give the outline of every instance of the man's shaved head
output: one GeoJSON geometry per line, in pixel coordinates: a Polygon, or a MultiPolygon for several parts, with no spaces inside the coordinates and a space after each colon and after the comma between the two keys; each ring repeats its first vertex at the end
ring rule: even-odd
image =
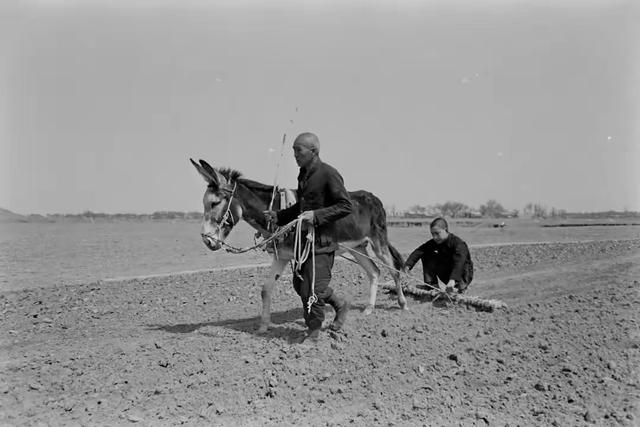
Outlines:
{"type": "Polygon", "coordinates": [[[319,154],[320,145],[318,137],[312,133],[306,132],[299,135],[295,140],[293,146],[302,146],[307,148],[312,151],[316,154],[319,154]]]}
{"type": "Polygon", "coordinates": [[[449,235],[447,222],[443,217],[438,217],[431,222],[430,226],[430,230],[433,240],[439,245],[446,241],[449,235]]]}
{"type": "Polygon", "coordinates": [[[448,226],[447,222],[444,218],[440,217],[438,217],[431,222],[430,227],[431,228],[440,228],[440,229],[448,231],[448,226]]]}

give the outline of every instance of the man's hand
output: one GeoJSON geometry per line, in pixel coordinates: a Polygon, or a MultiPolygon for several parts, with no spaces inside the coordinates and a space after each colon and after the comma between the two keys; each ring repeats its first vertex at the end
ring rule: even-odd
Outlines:
{"type": "Polygon", "coordinates": [[[315,219],[314,211],[310,210],[311,211],[306,211],[302,213],[299,217],[300,218],[304,221],[305,221],[312,225],[314,224],[314,217],[315,219]]]}
{"type": "Polygon", "coordinates": [[[277,223],[277,214],[275,211],[271,211],[267,210],[268,211],[263,211],[263,214],[265,218],[268,223],[277,223]]]}
{"type": "Polygon", "coordinates": [[[448,280],[450,281],[446,284],[446,288],[445,288],[447,292],[453,292],[455,288],[455,280],[448,280]]]}

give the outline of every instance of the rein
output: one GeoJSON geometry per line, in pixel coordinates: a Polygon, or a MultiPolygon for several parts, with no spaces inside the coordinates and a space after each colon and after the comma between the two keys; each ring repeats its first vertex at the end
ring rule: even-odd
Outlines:
{"type": "Polygon", "coordinates": [[[300,218],[295,219],[296,225],[296,231],[294,243],[294,258],[292,262],[294,271],[298,272],[302,267],[302,265],[308,258],[311,254],[312,266],[311,294],[307,302],[307,310],[310,314],[312,305],[318,301],[317,295],[315,293],[315,226],[310,228],[306,237],[306,242],[304,248],[302,248],[302,219],[300,218]]]}
{"type": "MultiPolygon", "coordinates": [[[[441,296],[445,296],[452,303],[450,296],[446,290],[435,286],[430,284],[424,283],[418,279],[414,277],[405,271],[399,270],[382,262],[345,245],[341,243],[337,245],[349,251],[369,259],[375,264],[382,266],[403,276],[411,281],[414,281],[424,286],[431,288],[438,293],[438,297],[441,296]]],[[[351,261],[350,259],[343,256],[343,258],[351,261]]]]}
{"type": "MultiPolygon", "coordinates": [[[[284,226],[279,228],[267,238],[251,246],[243,248],[235,247],[218,238],[212,233],[201,233],[201,236],[215,241],[225,248],[226,251],[231,253],[238,254],[244,253],[255,249],[262,248],[268,244],[275,241],[275,240],[288,232],[289,230],[297,225],[298,220],[297,218],[284,226]]],[[[220,221],[216,223],[216,232],[219,236],[222,228],[226,224],[234,226],[236,223],[231,212],[231,207],[237,186],[237,181],[236,181],[230,195],[226,210],[220,221]]]]}
{"type": "Polygon", "coordinates": [[[289,232],[292,228],[296,227],[296,232],[294,242],[294,257],[292,261],[294,271],[297,273],[301,268],[305,261],[311,256],[312,266],[311,294],[307,303],[307,309],[310,314],[312,305],[318,301],[317,295],[315,293],[315,228],[311,227],[308,232],[304,246],[302,244],[302,218],[298,217],[284,226],[279,228],[275,233],[255,245],[243,248],[238,248],[228,244],[227,243],[211,234],[202,234],[202,236],[216,241],[222,245],[229,253],[239,254],[264,247],[281,236],[289,232]]]}
{"type": "Polygon", "coordinates": [[[286,225],[280,228],[274,233],[267,238],[259,242],[252,246],[241,248],[235,247],[216,237],[210,233],[202,234],[203,237],[209,238],[221,244],[228,252],[236,254],[240,254],[266,246],[266,245],[285,234],[291,229],[297,225],[298,219],[292,221],[286,225]]]}
{"type": "MultiPolygon", "coordinates": [[[[267,238],[251,246],[243,248],[237,248],[229,244],[210,233],[201,233],[202,237],[206,237],[219,243],[224,247],[227,252],[239,254],[265,247],[270,243],[273,242],[276,258],[277,254],[276,238],[277,239],[295,227],[296,229],[293,252],[294,257],[292,263],[293,270],[297,272],[301,269],[302,265],[308,258],[311,253],[312,259],[312,272],[311,295],[307,303],[307,310],[310,312],[312,304],[318,301],[315,292],[315,227],[309,229],[304,247],[302,245],[302,219],[298,217],[284,226],[279,228],[267,238]]],[[[227,223],[233,227],[236,223],[231,212],[231,207],[237,186],[237,182],[234,182],[234,186],[229,199],[225,213],[217,224],[217,234],[219,235],[224,224],[227,223]]],[[[398,270],[360,252],[357,253],[367,258],[376,264],[381,265],[410,279],[417,281],[414,277],[403,271],[398,270]]],[[[425,284],[429,287],[445,296],[451,301],[448,293],[444,290],[429,284],[425,284]]],[[[340,243],[337,244],[350,252],[358,252],[353,249],[340,243]]],[[[274,193],[272,196],[271,204],[274,202],[276,188],[274,185],[274,193]]]]}

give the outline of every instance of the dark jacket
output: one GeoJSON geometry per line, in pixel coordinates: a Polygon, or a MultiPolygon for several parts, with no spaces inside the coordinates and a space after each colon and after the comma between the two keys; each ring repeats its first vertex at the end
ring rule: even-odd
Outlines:
{"type": "Polygon", "coordinates": [[[463,240],[449,232],[447,239],[439,245],[432,239],[423,244],[412,252],[405,263],[405,267],[411,270],[417,261],[421,260],[423,264],[423,273],[425,283],[433,283],[437,280],[435,275],[446,284],[450,279],[459,282],[470,283],[473,277],[473,264],[467,244],[463,240]]]}
{"type": "Polygon", "coordinates": [[[343,183],[343,179],[336,169],[316,158],[308,168],[301,168],[298,177],[297,202],[288,208],[278,211],[278,225],[284,225],[295,219],[300,213],[310,210],[314,211],[315,239],[315,253],[322,253],[333,252],[338,248],[337,231],[335,221],[350,214],[352,209],[352,204],[343,183]]]}

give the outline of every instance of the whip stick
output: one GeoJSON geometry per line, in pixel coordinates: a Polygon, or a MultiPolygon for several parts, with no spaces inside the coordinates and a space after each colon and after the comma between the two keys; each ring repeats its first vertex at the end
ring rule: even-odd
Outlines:
{"type": "Polygon", "coordinates": [[[277,189],[277,185],[279,169],[280,164],[283,156],[284,148],[286,140],[286,133],[284,133],[283,136],[281,147],[280,156],[276,166],[276,170],[274,179],[274,183],[273,187],[272,196],[269,206],[269,211],[271,211],[273,207],[274,202],[277,189]]]}

